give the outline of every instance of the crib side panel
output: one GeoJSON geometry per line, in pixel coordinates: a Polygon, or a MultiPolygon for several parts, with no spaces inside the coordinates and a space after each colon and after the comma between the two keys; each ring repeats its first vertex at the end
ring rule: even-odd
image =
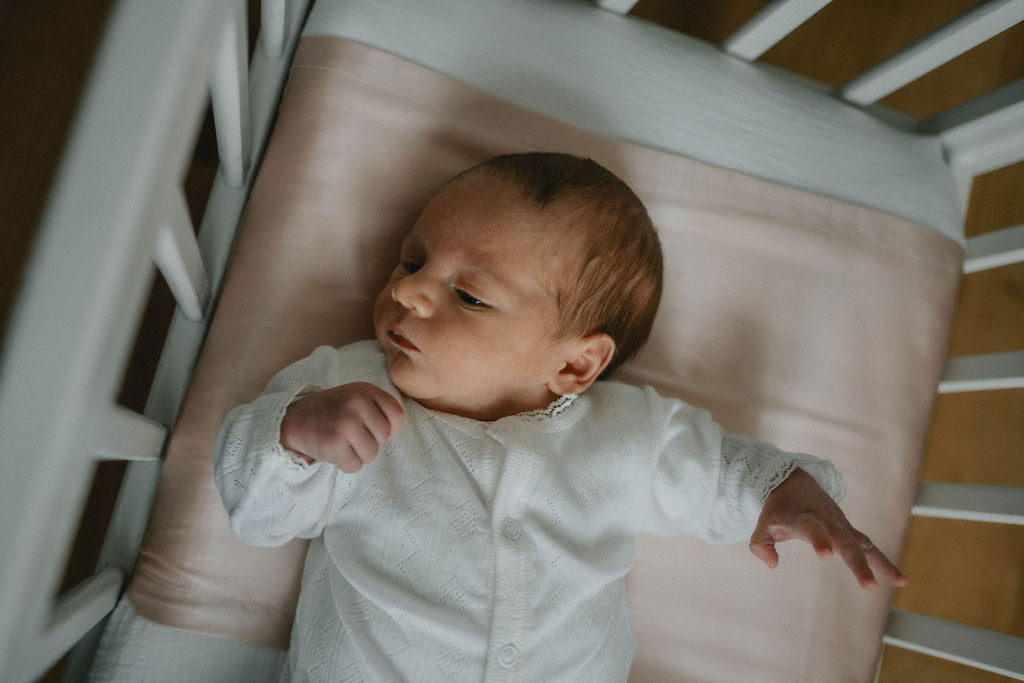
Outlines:
{"type": "Polygon", "coordinates": [[[306,2],[264,2],[292,23],[273,61],[258,53],[252,74],[254,95],[245,58],[245,0],[216,3],[194,0],[169,3],[122,0],[112,13],[49,200],[4,341],[0,390],[0,432],[3,436],[0,483],[0,664],[7,680],[31,680],[47,668],[112,610],[132,569],[160,469],[159,457],[185,391],[208,324],[209,302],[214,299],[251,182],[250,173],[267,134],[283,81],[290,47],[294,46],[306,2]],[[133,459],[95,576],[63,595],[55,595],[96,459],[133,459]],[[144,416],[115,404],[154,268],[162,270],[179,303],[144,416]],[[182,202],[181,186],[212,86],[219,134],[232,158],[218,177],[198,241],[182,202]],[[250,127],[250,98],[258,108],[250,127]]]}

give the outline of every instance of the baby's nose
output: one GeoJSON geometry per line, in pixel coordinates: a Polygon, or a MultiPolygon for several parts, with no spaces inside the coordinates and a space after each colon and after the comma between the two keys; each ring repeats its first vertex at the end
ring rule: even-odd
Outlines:
{"type": "Polygon", "coordinates": [[[419,317],[428,317],[432,314],[434,306],[431,298],[425,286],[413,275],[403,278],[396,283],[392,290],[392,299],[419,317]]]}

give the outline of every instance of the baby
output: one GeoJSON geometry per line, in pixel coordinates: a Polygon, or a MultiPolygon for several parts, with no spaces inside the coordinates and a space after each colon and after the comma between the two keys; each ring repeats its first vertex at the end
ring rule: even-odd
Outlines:
{"type": "Polygon", "coordinates": [[[829,463],[807,455],[784,453],[765,442],[724,433],[706,412],[643,388],[604,379],[639,350],[649,334],[661,292],[662,262],[658,239],[643,204],[623,182],[593,161],[560,154],[521,154],[494,158],[454,178],[430,200],[402,245],[398,264],[376,301],[373,314],[376,339],[337,349],[323,347],[278,373],[258,400],[234,410],[224,422],[217,445],[216,479],[235,534],[249,544],[273,546],[297,537],[311,539],[284,678],[296,680],[623,681],[634,651],[623,578],[633,565],[637,533],[693,534],[715,544],[744,540],[770,568],[778,564],[775,542],[803,538],[823,559],[839,553],[864,588],[876,586],[873,570],[896,586],[907,583],[902,573],[849,522],[832,499],[842,494],[843,481],[829,463]]]}

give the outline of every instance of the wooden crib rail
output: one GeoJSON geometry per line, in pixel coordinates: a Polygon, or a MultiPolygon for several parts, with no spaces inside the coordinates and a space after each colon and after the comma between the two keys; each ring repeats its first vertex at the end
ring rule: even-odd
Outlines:
{"type": "Polygon", "coordinates": [[[912,511],[914,515],[987,522],[994,523],[1024,525],[1024,488],[1018,487],[959,484],[932,482],[921,482],[912,511]]]}
{"type": "Polygon", "coordinates": [[[973,178],[1024,159],[1024,119],[1024,78],[978,97],[959,106],[920,122],[918,126],[919,131],[940,136],[953,169],[964,201],[969,193],[973,178]]]}
{"type": "MultiPolygon", "coordinates": [[[[1024,83],[1022,79],[916,124],[918,132],[939,136],[959,190],[961,206],[965,208],[973,178],[1024,159],[1024,83]]],[[[985,0],[955,19],[837,89],[834,95],[851,105],[868,108],[876,114],[891,116],[892,112],[883,107],[871,106],[878,100],[1024,20],[1024,0],[985,0]]],[[[722,43],[722,50],[746,61],[755,60],[828,4],[830,0],[774,0],[722,43]]],[[[594,0],[599,7],[621,14],[627,14],[637,3],[632,0],[594,0]]]]}
{"type": "Polygon", "coordinates": [[[954,20],[844,85],[839,91],[839,95],[846,101],[859,105],[871,104],[1021,21],[1024,20],[1024,0],[986,0],[954,20]]]}
{"type": "Polygon", "coordinates": [[[885,643],[966,665],[1018,680],[1024,680],[1024,639],[900,610],[894,608],[890,614],[884,638],[885,643]]]}
{"type": "MultiPolygon", "coordinates": [[[[264,144],[308,1],[263,0],[265,38],[249,70],[245,0],[152,2],[148,0],[121,0],[113,11],[49,201],[3,346],[0,425],[4,448],[0,476],[0,667],[7,681],[29,681],[43,672],[111,612],[132,568],[159,476],[161,455],[195,362],[252,178],[250,173],[264,144]],[[96,459],[131,460],[96,574],[64,595],[55,595],[96,459]],[[144,415],[115,404],[154,265],[162,273],[178,303],[144,415]],[[222,165],[197,239],[189,217],[181,185],[209,96],[212,102],[222,165]]],[[[87,655],[68,677],[84,679],[87,655]]]]}
{"type": "Polygon", "coordinates": [[[722,46],[725,51],[747,61],[755,60],[825,6],[831,0],[790,0],[770,3],[759,13],[725,41],[722,46]]]}

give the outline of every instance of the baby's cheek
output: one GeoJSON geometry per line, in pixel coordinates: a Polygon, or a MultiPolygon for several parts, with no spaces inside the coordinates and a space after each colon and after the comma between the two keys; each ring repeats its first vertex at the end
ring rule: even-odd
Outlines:
{"type": "MultiPolygon", "coordinates": [[[[387,306],[387,302],[391,301],[390,290],[390,282],[378,295],[374,302],[372,317],[375,328],[379,328],[385,311],[387,306]]],[[[378,336],[381,334],[378,329],[378,336]]]]}

